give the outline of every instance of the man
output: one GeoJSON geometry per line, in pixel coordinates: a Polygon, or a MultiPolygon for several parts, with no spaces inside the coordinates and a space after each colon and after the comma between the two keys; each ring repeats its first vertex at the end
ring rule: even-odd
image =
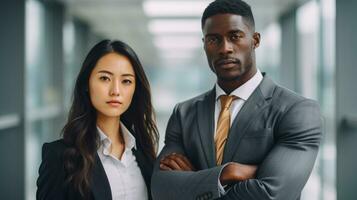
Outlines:
{"type": "Polygon", "coordinates": [[[205,10],[202,17],[202,25],[204,48],[210,68],[217,75],[217,81],[213,89],[197,97],[176,105],[168,123],[165,139],[165,145],[157,161],[152,178],[152,194],[154,199],[164,200],[215,199],[263,200],[267,199],[282,200],[293,200],[300,199],[300,194],[312,170],[317,155],[322,133],[320,112],[319,107],[314,101],[304,98],[290,91],[275,84],[267,75],[263,74],[256,68],[255,51],[260,42],[260,34],[255,31],[254,19],[249,5],[239,0],[215,0],[205,10]]]}

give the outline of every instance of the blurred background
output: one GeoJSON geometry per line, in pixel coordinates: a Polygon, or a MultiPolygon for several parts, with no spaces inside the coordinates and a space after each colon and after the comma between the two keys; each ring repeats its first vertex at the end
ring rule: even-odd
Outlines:
{"type": "MultiPolygon", "coordinates": [[[[212,88],[216,78],[209,69],[203,49],[200,18],[204,9],[211,1],[206,0],[5,0],[0,2],[0,196],[1,200],[34,200],[39,166],[41,159],[41,147],[43,143],[57,139],[65,122],[71,99],[75,79],[86,54],[95,43],[105,38],[122,40],[128,43],[138,54],[144,66],[151,85],[160,133],[160,150],[162,147],[166,124],[175,104],[212,88]]],[[[246,0],[252,8],[256,23],[256,30],[262,34],[261,46],[257,50],[257,65],[260,70],[265,72],[278,83],[305,96],[319,101],[324,119],[324,139],[313,172],[303,192],[302,200],[357,200],[357,178],[355,170],[357,166],[357,110],[356,105],[357,95],[355,87],[357,40],[352,36],[357,29],[357,1],[345,0],[246,0]]]]}

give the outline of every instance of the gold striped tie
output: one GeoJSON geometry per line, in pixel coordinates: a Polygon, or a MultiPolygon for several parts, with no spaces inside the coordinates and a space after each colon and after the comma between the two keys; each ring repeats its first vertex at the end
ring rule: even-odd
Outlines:
{"type": "Polygon", "coordinates": [[[222,95],[220,97],[221,105],[221,109],[218,120],[215,139],[216,160],[217,165],[221,165],[223,157],[223,152],[228,135],[228,134],[230,127],[230,111],[229,109],[231,105],[233,100],[237,97],[234,96],[222,95]]]}

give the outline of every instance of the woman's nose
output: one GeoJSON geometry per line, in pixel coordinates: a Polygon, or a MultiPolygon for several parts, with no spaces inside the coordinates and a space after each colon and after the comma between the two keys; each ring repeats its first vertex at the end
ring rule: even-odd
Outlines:
{"type": "Polygon", "coordinates": [[[114,81],[111,88],[110,95],[113,96],[119,96],[120,94],[120,90],[119,81],[114,81]]]}

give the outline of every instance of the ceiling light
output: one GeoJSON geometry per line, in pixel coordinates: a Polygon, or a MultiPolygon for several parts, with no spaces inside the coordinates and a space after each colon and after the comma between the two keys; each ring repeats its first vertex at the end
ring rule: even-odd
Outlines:
{"type": "Polygon", "coordinates": [[[169,60],[172,59],[189,59],[193,57],[195,52],[194,50],[180,51],[182,50],[161,50],[159,55],[160,55],[161,58],[169,60]]]}
{"type": "Polygon", "coordinates": [[[205,8],[211,2],[207,1],[144,1],[143,4],[143,8],[146,15],[151,17],[172,16],[197,16],[197,17],[201,16],[205,8]]]}
{"type": "Polygon", "coordinates": [[[193,49],[198,48],[202,46],[202,42],[200,36],[201,35],[162,35],[154,38],[154,45],[161,49],[193,49]]]}
{"type": "Polygon", "coordinates": [[[184,19],[186,20],[176,19],[171,20],[169,19],[158,19],[156,20],[151,20],[148,25],[149,30],[152,34],[171,33],[201,33],[201,29],[200,20],[196,19],[184,19]]]}

